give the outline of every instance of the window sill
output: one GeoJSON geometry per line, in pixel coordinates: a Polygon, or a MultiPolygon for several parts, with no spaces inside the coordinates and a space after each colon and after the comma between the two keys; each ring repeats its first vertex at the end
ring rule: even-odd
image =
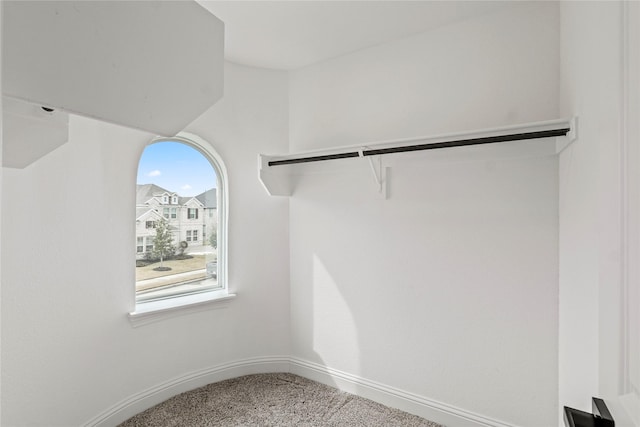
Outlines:
{"type": "Polygon", "coordinates": [[[133,327],[137,327],[142,325],[159,321],[169,318],[182,315],[214,308],[221,308],[221,303],[226,302],[236,297],[236,294],[231,294],[224,290],[217,290],[219,291],[206,292],[147,302],[136,304],[136,310],[127,314],[130,322],[133,327]]]}

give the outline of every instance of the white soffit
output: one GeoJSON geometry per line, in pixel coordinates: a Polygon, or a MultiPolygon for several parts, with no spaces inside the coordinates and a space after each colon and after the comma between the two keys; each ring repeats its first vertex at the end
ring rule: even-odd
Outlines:
{"type": "Polygon", "coordinates": [[[2,153],[2,167],[24,168],[68,141],[68,114],[58,111],[48,111],[37,105],[3,96],[2,153]]]}
{"type": "Polygon", "coordinates": [[[173,136],[221,98],[223,89],[224,24],[194,1],[4,1],[3,6],[3,93],[32,103],[139,129],[165,136],[173,136]]]}

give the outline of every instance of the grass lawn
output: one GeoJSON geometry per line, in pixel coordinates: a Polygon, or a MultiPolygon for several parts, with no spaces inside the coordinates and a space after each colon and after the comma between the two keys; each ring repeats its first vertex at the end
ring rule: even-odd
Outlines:
{"type": "Polygon", "coordinates": [[[186,272],[203,269],[205,268],[206,259],[206,255],[193,255],[192,258],[181,260],[165,260],[163,263],[163,267],[170,267],[172,270],[164,271],[154,271],[153,269],[160,266],[159,262],[148,265],[144,267],[136,267],[136,281],[149,279],[186,272]]]}

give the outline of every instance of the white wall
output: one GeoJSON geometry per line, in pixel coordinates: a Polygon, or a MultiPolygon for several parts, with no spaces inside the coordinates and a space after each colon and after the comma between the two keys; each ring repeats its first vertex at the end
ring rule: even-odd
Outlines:
{"type": "Polygon", "coordinates": [[[343,56],[291,73],[291,140],[293,149],[298,150],[415,136],[472,130],[486,127],[557,118],[558,50],[558,20],[555,10],[557,6],[551,3],[546,5],[518,5],[504,10],[393,43],[343,56]],[[295,94],[304,91],[304,96],[295,94]]]}
{"type": "Polygon", "coordinates": [[[134,253],[135,180],[138,158],[151,135],[75,116],[70,119],[70,142],[23,170],[4,170],[2,228],[2,258],[2,425],[78,426],[111,406],[139,392],[181,375],[245,358],[289,354],[288,234],[288,200],[266,197],[256,177],[256,154],[265,149],[283,152],[287,147],[287,74],[226,65],[225,98],[185,129],[207,140],[218,149],[229,171],[230,209],[229,277],[231,290],[239,296],[218,308],[133,328],[125,316],[134,305],[134,253]]]}
{"type": "MultiPolygon", "coordinates": [[[[391,189],[389,201],[377,196],[368,165],[353,159],[310,167],[311,172],[300,176],[290,204],[292,350],[296,357],[448,404],[490,418],[525,426],[554,425],[557,411],[558,186],[557,157],[447,160],[448,155],[427,153],[385,157],[385,166],[391,166],[391,189]]],[[[292,73],[290,87],[291,151],[480,128],[556,118],[558,114],[559,36],[557,4],[545,3],[518,7],[328,61],[292,73]]]]}
{"type": "MultiPolygon", "coordinates": [[[[580,119],[578,139],[560,158],[560,303],[559,334],[559,396],[561,404],[589,411],[592,395],[613,400],[629,391],[627,381],[638,382],[637,375],[626,371],[625,357],[633,371],[638,365],[638,337],[625,334],[637,330],[636,324],[626,333],[625,318],[638,320],[637,294],[639,284],[637,270],[638,240],[638,198],[637,169],[640,164],[637,150],[638,78],[637,52],[640,40],[635,26],[633,39],[624,39],[624,19],[630,19],[621,2],[561,2],[561,112],[577,114],[580,119]],[[635,103],[626,113],[628,123],[624,120],[625,102],[635,103]],[[628,68],[631,49],[635,63],[633,68],[628,68]],[[636,306],[625,307],[629,299],[636,306]],[[624,139],[624,132],[628,132],[629,140],[624,139]],[[625,164],[633,168],[625,172],[625,164]]],[[[634,25],[638,24],[638,9],[633,5],[635,11],[634,25]]]]}
{"type": "MultiPolygon", "coordinates": [[[[3,164],[2,160],[4,160],[2,152],[4,147],[3,134],[3,103],[0,96],[0,165],[3,164]]],[[[1,276],[2,264],[0,260],[0,336],[2,329],[2,306],[1,302],[2,300],[1,295],[2,283],[1,276]]],[[[2,53],[2,43],[0,43],[0,93],[2,93],[2,53]]],[[[2,169],[0,169],[0,218],[2,215],[2,169]]],[[[2,34],[2,18],[3,16],[2,7],[0,7],[0,34],[2,34]]],[[[1,384],[0,387],[0,404],[2,400],[2,395],[1,384]]],[[[0,405],[0,421],[2,416],[1,403],[0,405]]],[[[1,350],[0,352],[0,367],[2,364],[1,360],[2,358],[1,350]]],[[[0,252],[1,254],[2,241],[0,237],[0,252]]],[[[2,234],[0,226],[0,236],[2,234]]]]}

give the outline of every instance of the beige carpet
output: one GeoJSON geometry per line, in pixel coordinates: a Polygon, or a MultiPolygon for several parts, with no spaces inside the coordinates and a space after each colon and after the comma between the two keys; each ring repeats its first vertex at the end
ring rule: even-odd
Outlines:
{"type": "Polygon", "coordinates": [[[186,427],[199,426],[272,426],[335,427],[339,426],[432,427],[440,427],[435,423],[421,418],[292,374],[280,373],[251,375],[211,384],[176,396],[125,421],[119,427],[174,426],[186,427]]]}

